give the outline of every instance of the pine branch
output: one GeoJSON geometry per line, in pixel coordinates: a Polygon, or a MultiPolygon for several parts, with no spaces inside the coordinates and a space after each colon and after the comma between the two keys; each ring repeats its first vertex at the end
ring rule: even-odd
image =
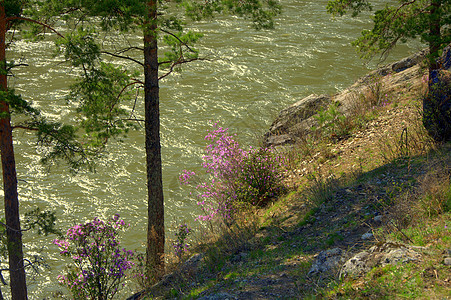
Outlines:
{"type": "Polygon", "coordinates": [[[12,126],[12,128],[13,130],[17,128],[17,129],[21,129],[33,131],[39,131],[39,129],[37,128],[32,127],[20,124],[18,125],[16,125],[12,126]]]}
{"type": "MultiPolygon", "coordinates": [[[[203,58],[195,58],[189,59],[187,60],[181,57],[182,58],[177,61],[172,63],[168,72],[158,78],[158,80],[160,80],[166,77],[172,73],[173,73],[175,66],[183,64],[188,63],[199,60],[203,61],[209,59],[203,58]]],[[[161,64],[165,63],[163,62],[159,63],[161,64]]]]}
{"type": "Polygon", "coordinates": [[[14,16],[15,17],[10,17],[6,18],[6,22],[8,22],[8,23],[15,20],[20,20],[37,24],[42,26],[50,30],[59,36],[59,37],[64,38],[64,36],[55,29],[49,25],[36,20],[30,19],[30,18],[14,16]]]}
{"type": "Polygon", "coordinates": [[[116,52],[120,54],[133,50],[144,51],[144,49],[139,47],[132,46],[130,47],[124,48],[118,51],[116,52]]]}
{"type": "Polygon", "coordinates": [[[144,67],[144,64],[141,62],[137,60],[130,57],[117,54],[107,51],[101,51],[102,54],[105,54],[118,58],[129,60],[138,64],[144,67]]]}
{"type": "Polygon", "coordinates": [[[10,66],[5,70],[8,72],[12,69],[16,67],[20,67],[25,66],[23,67],[27,67],[30,65],[23,63],[19,63],[21,64],[15,64],[10,66]]]}
{"type": "Polygon", "coordinates": [[[119,99],[128,87],[133,86],[131,85],[139,84],[143,86],[144,86],[144,82],[140,81],[141,80],[134,79],[134,81],[124,86],[120,92],[117,97],[117,99],[119,99]]]}
{"type": "Polygon", "coordinates": [[[194,53],[197,51],[195,51],[189,47],[189,45],[181,40],[179,37],[174,34],[170,32],[160,28],[161,31],[166,33],[167,34],[168,34],[175,38],[183,45],[192,52],[194,53]]]}

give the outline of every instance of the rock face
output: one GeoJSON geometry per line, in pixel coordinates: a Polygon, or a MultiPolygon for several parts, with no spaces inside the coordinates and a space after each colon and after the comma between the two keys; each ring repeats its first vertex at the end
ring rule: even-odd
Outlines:
{"type": "Polygon", "coordinates": [[[264,135],[264,143],[270,146],[276,146],[294,143],[306,133],[310,132],[313,126],[317,125],[314,115],[322,108],[326,108],[333,101],[339,103],[339,110],[345,114],[349,113],[359,98],[359,95],[365,95],[369,91],[371,83],[375,77],[383,77],[383,84],[386,89],[394,89],[401,85],[409,84],[411,88],[421,84],[421,79],[420,64],[424,59],[426,54],[425,50],[420,52],[395,63],[385,66],[374,71],[356,81],[352,86],[333,96],[321,95],[311,95],[299,101],[287,108],[281,111],[279,115],[270,127],[268,132],[264,135]]]}
{"type": "Polygon", "coordinates": [[[350,275],[355,276],[363,275],[376,266],[385,266],[390,264],[405,263],[418,261],[421,257],[421,255],[413,249],[407,246],[396,243],[387,242],[380,245],[374,246],[367,251],[363,251],[355,255],[344,264],[340,272],[340,278],[342,278],[350,275]]]}
{"type": "Polygon", "coordinates": [[[320,252],[316,258],[308,274],[309,276],[316,275],[322,273],[330,273],[334,271],[339,269],[341,265],[345,262],[347,257],[345,253],[342,249],[338,248],[335,248],[320,252]]]}
{"type": "Polygon", "coordinates": [[[368,250],[360,252],[349,258],[349,256],[346,252],[339,248],[335,248],[320,252],[313,263],[308,275],[313,276],[325,273],[330,274],[339,270],[339,277],[343,278],[347,276],[358,276],[363,275],[372,269],[377,266],[384,266],[392,264],[405,263],[418,261],[421,259],[421,255],[414,248],[398,243],[386,242],[372,247],[368,250]]]}
{"type": "MultiPolygon", "coordinates": [[[[378,69],[357,80],[353,85],[339,93],[331,97],[326,95],[311,95],[297,102],[291,106],[281,111],[279,115],[270,127],[268,132],[264,135],[264,143],[269,146],[276,146],[289,144],[293,144],[311,130],[317,123],[314,116],[320,108],[326,108],[332,101],[339,103],[339,109],[342,113],[347,114],[353,110],[360,95],[366,95],[370,90],[375,78],[379,77],[383,85],[384,93],[395,90],[401,86],[407,86],[411,89],[417,87],[422,83],[422,79],[425,69],[421,66],[428,52],[424,50],[399,61],[385,66],[378,69]]],[[[442,70],[447,70],[451,68],[451,44],[444,49],[440,62],[442,70]]],[[[447,98],[446,107],[441,109],[448,117],[450,101],[447,98]]],[[[447,129],[450,133],[451,130],[448,125],[447,129]]]]}
{"type": "Polygon", "coordinates": [[[314,94],[302,99],[291,106],[281,111],[279,115],[270,128],[269,132],[265,135],[268,144],[277,145],[292,143],[295,141],[293,133],[299,130],[306,130],[311,127],[315,122],[312,116],[316,114],[318,110],[328,105],[331,101],[331,97],[326,95],[315,95],[314,94]]]}

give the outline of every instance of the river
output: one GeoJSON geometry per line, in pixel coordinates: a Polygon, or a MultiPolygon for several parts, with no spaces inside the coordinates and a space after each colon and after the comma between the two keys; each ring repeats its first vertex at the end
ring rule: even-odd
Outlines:
{"type": "MultiPolygon", "coordinates": [[[[205,146],[204,136],[212,121],[230,129],[244,145],[254,144],[265,131],[280,110],[310,94],[335,93],[351,84],[374,67],[359,59],[350,42],[357,38],[362,28],[370,28],[371,24],[368,17],[356,18],[347,17],[333,19],[325,10],[327,1],[282,0],[283,14],[276,18],[276,29],[257,31],[251,28],[248,22],[232,17],[222,17],[210,22],[202,22],[192,25],[192,29],[206,34],[197,45],[202,53],[212,60],[192,63],[161,82],[161,95],[162,153],[165,196],[165,217],[170,239],[172,227],[184,221],[196,228],[195,216],[201,212],[185,188],[179,186],[178,177],[183,169],[200,170],[202,153],[205,146]]],[[[100,162],[96,173],[69,174],[64,165],[55,166],[48,172],[39,163],[40,154],[36,152],[34,134],[21,131],[14,132],[21,212],[37,207],[56,211],[59,227],[65,229],[71,225],[89,220],[96,216],[105,217],[118,213],[133,227],[124,234],[123,243],[128,248],[144,251],[147,207],[146,201],[144,137],[142,130],[132,132],[122,142],[110,141],[106,159],[100,162]]],[[[62,57],[52,57],[54,46],[52,40],[35,43],[19,41],[7,52],[7,57],[30,65],[15,70],[9,84],[26,99],[30,100],[50,118],[68,120],[72,115],[72,108],[63,101],[77,71],[61,63],[62,57]]],[[[43,255],[51,269],[42,271],[38,276],[28,278],[30,299],[42,299],[59,289],[54,278],[64,270],[57,248],[51,244],[52,237],[39,237],[25,233],[26,253],[43,255]]],[[[419,50],[419,44],[408,44],[397,48],[386,63],[399,59],[419,50]]]]}

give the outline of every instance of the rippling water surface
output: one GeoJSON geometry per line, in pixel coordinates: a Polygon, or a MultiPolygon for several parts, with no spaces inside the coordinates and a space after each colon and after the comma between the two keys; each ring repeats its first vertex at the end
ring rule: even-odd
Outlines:
{"type": "MultiPolygon", "coordinates": [[[[283,14],[277,18],[275,30],[254,31],[244,20],[231,17],[225,17],[192,25],[192,29],[206,34],[197,47],[212,60],[193,63],[161,82],[161,97],[162,149],[164,174],[166,226],[170,230],[177,223],[184,221],[197,227],[194,218],[200,211],[177,182],[182,169],[199,170],[203,150],[205,146],[204,137],[210,121],[218,122],[238,134],[238,139],[244,144],[250,144],[267,129],[278,111],[312,93],[335,93],[349,85],[369,70],[350,44],[359,34],[362,29],[370,26],[368,18],[356,19],[345,17],[334,20],[325,12],[326,0],[316,1],[283,0],[283,14]]],[[[35,150],[34,134],[18,131],[14,133],[19,181],[19,191],[22,213],[35,206],[56,211],[61,229],[98,216],[107,217],[118,212],[133,227],[124,234],[124,244],[130,249],[144,250],[142,244],[145,240],[146,216],[145,158],[143,131],[132,132],[122,143],[112,141],[108,147],[109,153],[105,161],[100,162],[96,173],[71,176],[62,165],[54,168],[49,173],[38,163],[40,156],[35,150]]],[[[72,116],[72,108],[63,101],[76,72],[61,62],[61,57],[53,57],[54,42],[29,43],[18,41],[8,52],[8,57],[30,65],[16,70],[9,83],[27,99],[31,99],[49,118],[69,120],[72,116]]],[[[27,253],[42,253],[51,268],[35,278],[29,278],[30,299],[41,299],[58,289],[54,279],[64,268],[56,248],[49,243],[54,237],[32,237],[26,234],[27,253]]],[[[418,50],[415,45],[399,47],[389,60],[398,59],[418,50]]],[[[131,35],[130,39],[140,42],[140,37],[131,35]]]]}

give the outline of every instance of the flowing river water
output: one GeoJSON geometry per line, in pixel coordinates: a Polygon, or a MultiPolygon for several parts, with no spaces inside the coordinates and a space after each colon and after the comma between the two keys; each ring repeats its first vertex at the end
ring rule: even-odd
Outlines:
{"type": "MultiPolygon", "coordinates": [[[[185,188],[179,186],[178,177],[183,169],[200,171],[202,154],[206,144],[204,137],[212,121],[229,128],[243,144],[251,145],[262,135],[280,110],[310,94],[333,94],[348,86],[375,66],[365,64],[349,43],[359,36],[361,30],[372,26],[368,16],[357,18],[346,17],[333,19],[325,10],[327,0],[282,0],[283,14],[276,18],[276,29],[257,31],[251,28],[248,22],[232,17],[222,17],[211,22],[201,22],[193,25],[192,29],[205,34],[197,47],[212,60],[196,62],[184,67],[182,72],[171,75],[160,83],[162,153],[165,197],[165,218],[169,239],[174,225],[186,222],[193,227],[199,226],[194,219],[201,212],[185,188]]],[[[123,236],[123,244],[129,249],[144,251],[147,209],[145,162],[143,130],[133,131],[122,142],[110,141],[107,158],[100,162],[96,173],[82,173],[72,176],[63,165],[53,167],[49,172],[39,164],[40,154],[36,152],[33,134],[18,130],[14,132],[19,187],[20,207],[22,213],[36,207],[56,211],[59,227],[63,229],[98,216],[105,218],[118,213],[132,226],[123,236]]],[[[49,118],[70,120],[74,109],[63,101],[76,72],[61,62],[63,58],[52,56],[54,45],[51,40],[34,43],[18,41],[8,50],[7,57],[30,65],[15,70],[9,84],[26,99],[31,100],[49,118]]],[[[51,244],[53,236],[41,237],[27,233],[25,253],[42,255],[51,269],[42,271],[38,276],[28,278],[30,299],[43,299],[59,289],[55,277],[65,271],[57,247],[51,244]]],[[[387,62],[402,58],[418,50],[419,44],[398,47],[387,62]]],[[[140,36],[130,37],[139,42],[140,36]]],[[[142,115],[142,106],[137,111],[142,115]]],[[[380,4],[388,1],[374,1],[380,4]]]]}

